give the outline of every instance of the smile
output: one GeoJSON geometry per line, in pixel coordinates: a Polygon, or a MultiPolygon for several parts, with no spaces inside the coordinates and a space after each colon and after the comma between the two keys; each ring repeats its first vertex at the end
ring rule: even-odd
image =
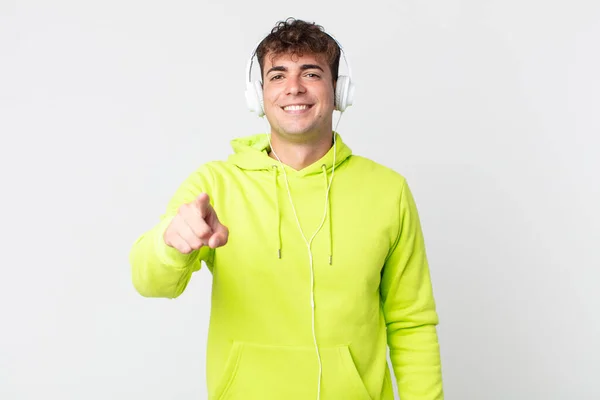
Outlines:
{"type": "Polygon", "coordinates": [[[284,111],[303,111],[308,109],[313,106],[310,105],[302,104],[300,105],[290,105],[282,107],[284,111]]]}

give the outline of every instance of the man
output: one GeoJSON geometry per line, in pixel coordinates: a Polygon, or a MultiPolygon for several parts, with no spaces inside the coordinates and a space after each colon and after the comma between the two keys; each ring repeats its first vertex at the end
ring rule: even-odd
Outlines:
{"type": "Polygon", "coordinates": [[[255,51],[261,68],[263,109],[271,127],[270,135],[263,134],[232,140],[233,153],[226,161],[205,163],[186,179],[172,198],[160,222],[136,241],[130,254],[133,284],[142,296],[175,298],[181,294],[202,260],[213,274],[213,286],[207,354],[207,385],[210,399],[249,400],[339,399],[344,400],[393,399],[392,378],[385,359],[388,345],[401,400],[438,400],[443,398],[440,358],[436,329],[438,321],[422,233],[415,203],[403,176],[370,160],[354,155],[331,125],[336,98],[340,50],[337,43],[317,25],[292,18],[277,24],[255,51]]]}

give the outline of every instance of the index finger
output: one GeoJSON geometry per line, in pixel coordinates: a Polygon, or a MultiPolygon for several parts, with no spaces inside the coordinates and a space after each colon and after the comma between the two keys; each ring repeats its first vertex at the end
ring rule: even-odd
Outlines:
{"type": "Polygon", "coordinates": [[[204,218],[208,215],[211,207],[210,203],[210,199],[207,193],[201,193],[196,199],[195,203],[196,203],[198,211],[199,211],[201,217],[204,218]]]}

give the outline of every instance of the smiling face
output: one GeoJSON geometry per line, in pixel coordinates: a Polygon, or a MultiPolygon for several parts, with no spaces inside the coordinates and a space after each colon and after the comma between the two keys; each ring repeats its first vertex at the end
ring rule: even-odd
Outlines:
{"type": "Polygon", "coordinates": [[[271,126],[273,133],[294,141],[305,141],[320,137],[325,137],[332,134],[332,115],[334,108],[334,88],[330,68],[323,58],[313,54],[305,54],[301,56],[284,54],[272,58],[268,53],[264,59],[263,93],[265,114],[271,126]]]}

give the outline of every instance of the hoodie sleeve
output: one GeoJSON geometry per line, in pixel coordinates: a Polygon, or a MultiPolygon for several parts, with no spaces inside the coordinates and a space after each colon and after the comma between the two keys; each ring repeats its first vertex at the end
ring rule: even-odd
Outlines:
{"type": "Polygon", "coordinates": [[[416,206],[408,184],[404,182],[400,198],[399,230],[396,240],[389,253],[382,273],[381,294],[387,328],[387,335],[391,360],[400,396],[404,400],[442,400],[444,396],[443,391],[440,354],[436,327],[438,320],[423,236],[416,206]]]}
{"type": "Polygon", "coordinates": [[[210,265],[214,251],[206,246],[189,254],[184,254],[165,244],[163,236],[164,232],[173,218],[177,213],[180,206],[193,200],[202,192],[208,193],[212,203],[210,179],[211,175],[207,167],[203,166],[189,176],[179,187],[168,203],[166,211],[155,226],[138,237],[131,248],[129,256],[133,284],[138,293],[145,297],[152,297],[175,298],[183,293],[191,277],[192,273],[199,270],[203,261],[210,265]]]}

